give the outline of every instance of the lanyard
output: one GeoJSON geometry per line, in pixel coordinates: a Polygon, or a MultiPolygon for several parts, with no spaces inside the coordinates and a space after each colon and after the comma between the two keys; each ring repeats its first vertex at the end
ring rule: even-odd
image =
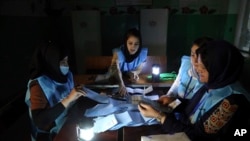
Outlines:
{"type": "Polygon", "coordinates": [[[205,100],[207,99],[209,94],[206,94],[205,97],[204,97],[200,100],[198,104],[196,104],[195,108],[193,110],[190,115],[193,115],[199,107],[203,104],[204,104],[205,100]]]}
{"type": "Polygon", "coordinates": [[[185,88],[184,98],[186,98],[194,88],[195,86],[192,87],[189,92],[187,92],[192,80],[192,76],[191,76],[187,85],[186,90],[185,88]]]}

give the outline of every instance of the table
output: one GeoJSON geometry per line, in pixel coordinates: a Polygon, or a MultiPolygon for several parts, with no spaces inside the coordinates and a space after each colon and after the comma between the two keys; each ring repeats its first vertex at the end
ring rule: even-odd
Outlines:
{"type": "MultiPolygon", "coordinates": [[[[141,136],[149,135],[154,134],[161,133],[160,126],[161,125],[152,125],[150,126],[130,127],[124,127],[114,131],[106,131],[95,135],[95,137],[92,141],[140,141],[141,136]]],[[[61,129],[57,135],[55,136],[54,141],[77,141],[76,127],[82,117],[83,119],[84,108],[88,108],[85,106],[87,105],[90,107],[97,103],[86,98],[80,98],[77,102],[72,108],[66,121],[61,129]]]]}
{"type": "MultiPolygon", "coordinates": [[[[85,110],[85,109],[93,107],[97,103],[94,101],[84,97],[80,97],[77,101],[72,107],[69,113],[66,121],[57,135],[55,136],[54,141],[77,141],[77,138],[76,127],[79,122],[83,117],[85,110]]],[[[151,126],[129,127],[124,127],[118,130],[114,131],[106,131],[102,133],[97,134],[94,139],[94,141],[140,141],[141,136],[145,135],[149,135],[153,134],[160,133],[160,125],[153,125],[151,126]]],[[[78,84],[85,84],[85,86],[96,87],[104,87],[108,88],[117,87],[119,86],[116,84],[98,84],[94,83],[94,81],[96,77],[96,75],[76,75],[75,77],[74,75],[75,83],[78,84]]],[[[170,87],[173,82],[173,80],[164,82],[151,83],[146,79],[147,75],[141,75],[139,81],[133,84],[127,84],[130,86],[136,87],[140,87],[144,86],[151,85],[154,87],[166,89],[170,87]]]]}
{"type": "MultiPolygon", "coordinates": [[[[150,74],[140,74],[139,76],[139,80],[136,82],[132,83],[128,82],[127,78],[123,78],[124,82],[126,86],[137,87],[139,87],[151,85],[154,87],[158,87],[165,88],[171,87],[171,84],[172,86],[174,80],[173,79],[165,80],[161,80],[157,82],[151,82],[153,81],[149,78],[150,74]]],[[[97,76],[96,74],[91,75],[87,74],[83,74],[81,75],[76,75],[74,76],[75,84],[81,84],[90,85],[94,85],[96,87],[118,87],[118,84],[116,83],[98,83],[100,84],[96,83],[95,84],[95,80],[97,76]]]]}
{"type": "Polygon", "coordinates": [[[123,132],[123,141],[141,141],[141,136],[146,136],[151,135],[158,134],[162,133],[161,129],[161,125],[160,124],[158,125],[143,126],[137,127],[126,127],[122,128],[123,132]]]}

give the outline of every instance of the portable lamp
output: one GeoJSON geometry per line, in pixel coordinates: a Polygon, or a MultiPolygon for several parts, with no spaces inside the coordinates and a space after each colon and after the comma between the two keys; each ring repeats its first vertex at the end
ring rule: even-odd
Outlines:
{"type": "Polygon", "coordinates": [[[158,81],[159,81],[160,73],[160,66],[158,64],[154,64],[152,67],[152,81],[155,81],[153,82],[158,81]]]}
{"type": "Polygon", "coordinates": [[[88,141],[92,140],[93,136],[94,138],[93,124],[93,120],[88,118],[84,118],[77,126],[76,128],[77,132],[77,135],[78,141],[88,141]]]}

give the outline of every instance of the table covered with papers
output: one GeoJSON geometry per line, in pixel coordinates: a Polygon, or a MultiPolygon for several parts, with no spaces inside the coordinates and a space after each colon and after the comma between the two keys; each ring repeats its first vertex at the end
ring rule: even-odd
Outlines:
{"type": "Polygon", "coordinates": [[[152,85],[148,87],[143,89],[139,88],[126,88],[129,93],[124,99],[121,99],[113,98],[113,95],[103,94],[97,94],[96,92],[85,87],[83,89],[87,92],[87,97],[88,97],[100,103],[93,107],[86,110],[84,114],[85,117],[89,117],[93,118],[94,122],[94,132],[97,133],[103,132],[109,130],[117,130],[122,127],[132,127],[137,126],[148,125],[159,124],[156,119],[144,117],[139,111],[137,107],[139,101],[143,98],[147,98],[153,100],[157,99],[160,97],[157,95],[151,95],[149,96],[145,95],[153,91],[152,85]]]}
{"type": "Polygon", "coordinates": [[[125,97],[119,97],[117,94],[118,89],[118,85],[108,84],[92,84],[93,79],[95,80],[97,76],[87,75],[89,77],[83,77],[83,79],[80,77],[76,80],[77,84],[88,84],[86,85],[82,85],[82,89],[87,92],[87,96],[79,99],[75,105],[75,109],[68,114],[69,117],[53,141],[75,141],[79,139],[77,139],[76,126],[85,118],[92,118],[94,122],[94,132],[96,133],[94,141],[128,141],[132,139],[135,141],[140,141],[141,136],[155,134],[160,133],[161,129],[159,123],[155,119],[143,117],[137,108],[138,102],[143,98],[147,98],[153,100],[159,99],[159,96],[164,94],[168,91],[169,87],[156,87],[159,85],[150,85],[150,83],[145,84],[127,85],[127,90],[129,93],[129,95],[125,97]],[[128,136],[129,131],[135,131],[133,136],[128,136]]]}

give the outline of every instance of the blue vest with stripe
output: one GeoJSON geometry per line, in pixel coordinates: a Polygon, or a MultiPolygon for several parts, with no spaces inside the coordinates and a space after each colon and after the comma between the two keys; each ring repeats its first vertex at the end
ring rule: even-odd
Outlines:
{"type": "Polygon", "coordinates": [[[128,63],[125,61],[126,59],[121,49],[121,48],[122,47],[113,49],[113,53],[117,53],[118,58],[119,62],[119,66],[121,71],[123,72],[127,72],[135,70],[140,64],[146,61],[147,57],[148,49],[146,48],[142,48],[140,54],[132,61],[128,63]]]}
{"type": "MultiPolygon", "coordinates": [[[[29,109],[29,115],[31,119],[32,120],[33,120],[32,117],[30,106],[31,108],[30,101],[30,83],[35,80],[37,80],[47,99],[50,106],[51,107],[52,107],[58,103],[65,97],[68,95],[73,88],[74,86],[73,76],[71,72],[69,70],[67,81],[66,83],[59,83],[50,79],[50,78],[44,75],[41,76],[33,80],[29,80],[28,84],[28,88],[26,93],[25,102],[28,105],[29,109]]],[[[50,132],[54,132],[56,133],[59,131],[65,120],[65,116],[67,112],[67,108],[59,117],[55,120],[56,126],[51,129],[50,132]]],[[[41,130],[36,127],[35,127],[34,123],[32,123],[33,129],[32,133],[34,137],[39,132],[46,133],[46,131],[41,130]]]]}

